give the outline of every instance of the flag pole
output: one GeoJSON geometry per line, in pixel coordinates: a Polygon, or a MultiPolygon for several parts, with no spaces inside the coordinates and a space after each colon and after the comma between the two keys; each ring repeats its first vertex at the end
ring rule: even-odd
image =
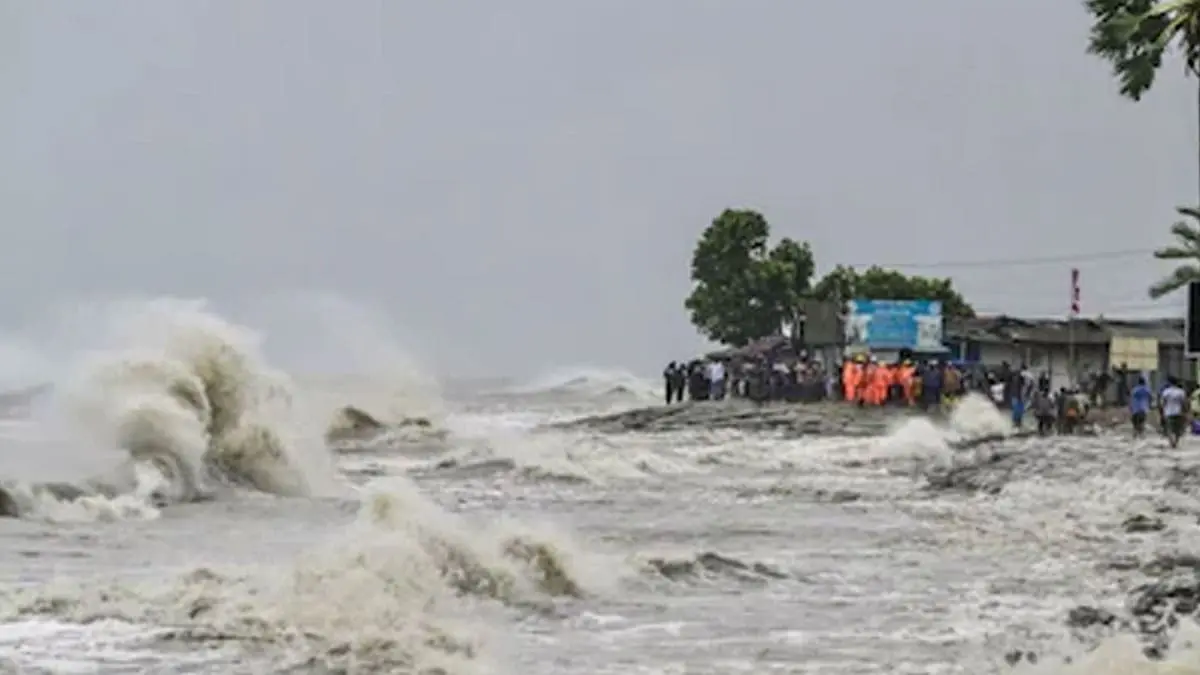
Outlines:
{"type": "Polygon", "coordinates": [[[1078,268],[1071,268],[1071,299],[1067,322],[1068,330],[1068,385],[1073,389],[1076,383],[1075,334],[1075,327],[1074,322],[1080,311],[1080,287],[1079,283],[1080,275],[1078,268]]]}
{"type": "Polygon", "coordinates": [[[1073,389],[1075,384],[1075,348],[1074,325],[1074,317],[1071,313],[1068,318],[1068,386],[1073,389]]]}

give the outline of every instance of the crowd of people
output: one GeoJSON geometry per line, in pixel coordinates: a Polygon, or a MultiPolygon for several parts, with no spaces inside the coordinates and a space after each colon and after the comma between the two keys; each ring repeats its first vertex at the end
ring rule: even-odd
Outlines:
{"type": "MultiPolygon", "coordinates": [[[[1122,369],[1114,375],[1087,375],[1081,387],[1052,389],[1050,374],[1004,363],[996,367],[951,360],[900,358],[888,363],[870,355],[862,354],[846,358],[838,367],[828,368],[819,361],[802,357],[777,361],[764,356],[757,358],[695,360],[684,363],[671,362],[663,372],[666,402],[721,400],[729,396],[759,402],[776,401],[809,402],[839,400],[862,406],[918,406],[925,410],[957,400],[969,392],[977,392],[991,399],[1000,409],[1010,412],[1014,426],[1022,427],[1030,416],[1040,434],[1075,433],[1085,422],[1092,407],[1104,405],[1109,385],[1115,385],[1117,405],[1130,404],[1137,432],[1141,434],[1150,411],[1138,386],[1145,387],[1144,379],[1136,386],[1129,382],[1129,374],[1122,369]]],[[[1176,394],[1168,386],[1153,399],[1160,401],[1160,425],[1166,430],[1174,417],[1176,394]]]]}
{"type": "Polygon", "coordinates": [[[761,402],[772,401],[810,402],[822,400],[841,400],[866,406],[901,405],[919,405],[925,407],[940,404],[947,398],[957,398],[969,391],[988,393],[996,382],[1008,378],[1007,366],[991,369],[947,361],[903,359],[888,363],[866,355],[859,355],[845,360],[840,367],[828,368],[820,361],[804,358],[774,361],[767,358],[732,360],[710,359],[668,364],[663,373],[666,402],[721,400],[729,396],[761,402]]]}
{"type": "Polygon", "coordinates": [[[727,363],[721,360],[695,360],[685,363],[670,362],[663,372],[666,402],[721,400],[729,397],[746,399],[759,402],[772,401],[813,402],[829,398],[829,379],[824,367],[818,362],[796,361],[791,363],[760,361],[742,361],[727,363]]]}

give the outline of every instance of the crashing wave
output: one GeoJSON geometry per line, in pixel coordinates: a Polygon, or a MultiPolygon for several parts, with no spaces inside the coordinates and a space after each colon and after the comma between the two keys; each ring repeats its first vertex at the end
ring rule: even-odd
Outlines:
{"type": "Polygon", "coordinates": [[[54,405],[61,419],[41,420],[50,428],[66,423],[76,431],[75,443],[100,445],[121,450],[126,458],[113,474],[72,483],[0,484],[0,516],[26,516],[37,510],[47,496],[63,503],[139,494],[154,504],[196,501],[211,498],[215,486],[239,486],[282,495],[306,495],[314,489],[313,475],[281,431],[291,402],[287,379],[260,364],[253,336],[205,312],[199,303],[156,302],[130,318],[136,340],[132,346],[101,354],[84,365],[83,376],[55,390],[54,405]],[[138,344],[151,337],[160,337],[158,344],[138,344]]]}

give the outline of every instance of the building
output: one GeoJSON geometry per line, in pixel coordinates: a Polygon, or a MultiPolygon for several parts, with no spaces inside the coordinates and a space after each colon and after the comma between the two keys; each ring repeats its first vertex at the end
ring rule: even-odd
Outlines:
{"type": "Polygon", "coordinates": [[[1193,380],[1193,364],[1185,355],[1184,320],[1180,319],[1121,320],[1104,318],[1067,320],[1053,319],[1023,319],[1001,315],[968,319],[946,319],[944,327],[944,339],[952,358],[998,366],[1002,362],[1028,365],[1032,370],[1049,372],[1055,384],[1069,381],[1072,369],[1069,365],[1073,353],[1075,364],[1074,375],[1115,368],[1124,364],[1131,370],[1153,373],[1156,381],[1168,375],[1193,380]]]}
{"type": "MultiPolygon", "coordinates": [[[[1185,357],[1185,327],[1183,318],[1135,320],[1098,318],[1056,319],[1029,319],[1001,315],[963,319],[947,318],[943,321],[942,338],[946,348],[944,358],[997,366],[1005,361],[1014,366],[1025,364],[1032,370],[1049,372],[1055,387],[1065,385],[1075,377],[1125,365],[1132,371],[1148,372],[1156,384],[1170,374],[1189,381],[1196,380],[1194,360],[1185,357]],[[1068,366],[1073,355],[1076,368],[1068,366]]],[[[805,321],[795,340],[779,335],[764,338],[739,350],[722,350],[709,356],[763,356],[786,359],[794,358],[797,345],[811,356],[828,364],[836,363],[857,348],[846,345],[844,309],[831,303],[809,302],[803,308],[805,321]]],[[[895,358],[897,352],[875,352],[883,360],[895,358]]]]}

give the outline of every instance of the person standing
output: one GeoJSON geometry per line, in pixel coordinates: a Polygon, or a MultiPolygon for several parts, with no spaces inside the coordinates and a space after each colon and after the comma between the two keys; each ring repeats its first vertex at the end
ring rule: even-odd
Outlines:
{"type": "Polygon", "coordinates": [[[1039,435],[1044,437],[1049,435],[1054,430],[1056,414],[1055,403],[1048,386],[1043,388],[1039,386],[1032,396],[1031,406],[1037,421],[1037,430],[1039,435]]]}
{"type": "Polygon", "coordinates": [[[944,371],[939,361],[934,360],[927,365],[921,377],[921,408],[927,411],[931,408],[936,408],[940,406],[941,402],[943,387],[945,383],[944,371]]]}
{"type": "Polygon", "coordinates": [[[675,402],[682,403],[684,399],[684,393],[687,387],[688,374],[685,366],[685,362],[679,362],[674,369],[672,380],[675,397],[675,402]]]}
{"type": "Polygon", "coordinates": [[[724,400],[725,394],[726,370],[724,364],[718,360],[713,360],[708,367],[709,391],[709,400],[716,401],[724,400]]]}
{"type": "Polygon", "coordinates": [[[1160,403],[1164,420],[1164,427],[1171,446],[1175,447],[1186,430],[1186,416],[1188,405],[1188,398],[1186,393],[1178,384],[1178,379],[1172,376],[1168,380],[1168,386],[1162,391],[1160,403]]]}
{"type": "MultiPolygon", "coordinates": [[[[1011,418],[1014,428],[1021,429],[1023,425],[1023,420],[1026,408],[1026,401],[1023,390],[1019,385],[1008,392],[1011,418]]],[[[1014,375],[1014,377],[1019,377],[1019,375],[1014,375]]]]}
{"type": "Polygon", "coordinates": [[[1134,438],[1141,438],[1144,434],[1146,422],[1151,409],[1153,396],[1151,390],[1147,385],[1144,377],[1139,377],[1137,384],[1129,391],[1129,404],[1134,438]]]}

